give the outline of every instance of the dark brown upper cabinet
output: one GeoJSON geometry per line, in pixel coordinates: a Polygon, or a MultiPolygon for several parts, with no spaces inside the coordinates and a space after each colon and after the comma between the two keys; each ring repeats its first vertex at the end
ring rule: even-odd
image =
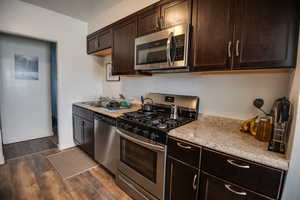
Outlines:
{"type": "Polygon", "coordinates": [[[235,22],[236,28],[234,48],[234,64],[233,69],[275,68],[292,67],[296,67],[296,57],[298,36],[297,17],[296,11],[297,13],[296,1],[292,0],[281,1],[265,0],[244,0],[236,2],[236,7],[235,22]]]}
{"type": "Polygon", "coordinates": [[[198,70],[211,70],[209,69],[218,70],[222,70],[227,69],[231,65],[233,54],[232,56],[233,36],[233,28],[231,11],[233,6],[233,0],[195,0],[193,4],[193,34],[192,45],[193,49],[192,62],[194,67],[198,70]]]}
{"type": "Polygon", "coordinates": [[[193,26],[192,43],[192,66],[194,71],[219,70],[242,69],[260,69],[277,68],[294,67],[296,63],[296,58],[299,20],[296,14],[296,0],[281,1],[265,0],[225,0],[221,1],[215,0],[195,0],[193,3],[193,13],[192,22],[193,26]]]}
{"type": "Polygon", "coordinates": [[[135,48],[134,43],[135,45],[135,39],[137,35],[137,18],[138,17],[135,16],[128,18],[114,25],[113,26],[113,37],[112,60],[112,74],[115,75],[130,75],[135,74],[134,65],[134,54],[135,48]]]}
{"type": "Polygon", "coordinates": [[[179,0],[168,3],[167,3],[161,6],[161,27],[164,28],[169,28],[178,25],[183,24],[190,23],[191,16],[190,18],[191,12],[191,0],[179,0]]]}
{"type": "Polygon", "coordinates": [[[112,29],[110,28],[106,28],[90,35],[87,38],[87,53],[89,54],[102,55],[100,54],[104,52],[102,51],[112,47],[112,29]]]}
{"type": "Polygon", "coordinates": [[[160,7],[156,7],[152,8],[152,7],[148,9],[147,9],[141,13],[138,17],[138,35],[141,36],[155,32],[160,30],[160,7]]]}
{"type": "Polygon", "coordinates": [[[191,0],[177,0],[173,1],[167,0],[169,1],[163,1],[159,2],[159,5],[152,6],[145,9],[140,12],[138,16],[138,36],[141,36],[155,32],[172,27],[178,25],[183,24],[190,23],[191,19],[191,0]]]}
{"type": "Polygon", "coordinates": [[[99,46],[98,37],[96,34],[92,36],[88,36],[87,39],[87,53],[90,54],[91,54],[99,49],[99,46]]]}

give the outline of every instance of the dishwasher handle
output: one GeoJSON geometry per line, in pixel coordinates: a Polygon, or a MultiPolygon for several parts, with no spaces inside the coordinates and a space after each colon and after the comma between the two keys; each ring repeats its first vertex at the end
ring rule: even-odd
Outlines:
{"type": "Polygon", "coordinates": [[[113,118],[110,117],[97,114],[96,114],[94,118],[95,120],[96,122],[96,120],[101,121],[102,121],[109,124],[113,126],[116,126],[116,120],[117,119],[113,118]]]}

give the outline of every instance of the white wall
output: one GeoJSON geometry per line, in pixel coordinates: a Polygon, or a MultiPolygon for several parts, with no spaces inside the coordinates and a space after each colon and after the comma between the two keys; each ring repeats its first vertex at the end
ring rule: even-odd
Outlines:
{"type": "Polygon", "coordinates": [[[59,144],[61,149],[74,146],[72,135],[72,103],[78,101],[91,97],[99,96],[102,92],[100,69],[96,67],[92,58],[86,54],[86,46],[87,24],[78,20],[38,7],[34,6],[30,4],[15,0],[0,0],[0,31],[28,36],[57,42],[58,91],[58,115],[59,137],[59,144]]]}
{"type": "Polygon", "coordinates": [[[0,75],[2,80],[1,84],[0,95],[1,100],[0,106],[3,136],[3,143],[6,144],[29,140],[48,136],[52,135],[51,126],[51,112],[50,89],[50,43],[42,41],[8,35],[4,34],[0,34],[0,60],[1,64],[0,75]],[[38,80],[27,80],[15,78],[15,55],[19,55],[27,57],[38,57],[38,80]]]}
{"type": "MultiPolygon", "coordinates": [[[[283,200],[300,200],[300,193],[299,189],[300,181],[300,152],[300,95],[299,97],[300,91],[300,41],[299,39],[298,48],[298,52],[297,67],[293,77],[291,91],[290,96],[290,100],[294,106],[294,116],[292,124],[291,135],[290,133],[289,143],[288,147],[289,147],[287,155],[290,160],[290,165],[283,194],[283,200]]],[[[300,39],[300,33],[299,36],[300,39]]]]}

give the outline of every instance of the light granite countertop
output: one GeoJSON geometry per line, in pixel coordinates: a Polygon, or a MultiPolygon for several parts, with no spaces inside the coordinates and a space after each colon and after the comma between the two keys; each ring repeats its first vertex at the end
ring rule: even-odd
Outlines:
{"type": "Polygon", "coordinates": [[[254,137],[250,135],[245,133],[241,133],[239,130],[241,124],[240,120],[231,119],[219,117],[203,115],[200,115],[199,119],[190,123],[170,131],[169,136],[184,140],[198,145],[231,155],[235,156],[258,163],[268,166],[284,170],[288,170],[289,161],[283,154],[267,151],[268,143],[257,141],[254,137]]]}
{"type": "Polygon", "coordinates": [[[92,111],[96,113],[102,114],[108,116],[115,118],[119,117],[120,116],[125,113],[129,112],[133,112],[138,110],[142,107],[138,104],[134,104],[133,103],[132,108],[128,109],[124,109],[116,111],[110,111],[104,108],[99,108],[95,107],[80,103],[76,103],[72,104],[75,105],[92,111]]]}

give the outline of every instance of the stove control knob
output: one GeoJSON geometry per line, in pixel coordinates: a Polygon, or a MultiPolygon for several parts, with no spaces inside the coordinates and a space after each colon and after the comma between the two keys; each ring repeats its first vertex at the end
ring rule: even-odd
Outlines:
{"type": "Polygon", "coordinates": [[[159,135],[154,133],[151,133],[150,138],[152,140],[156,141],[159,137],[159,135]]]}
{"type": "Polygon", "coordinates": [[[117,126],[121,128],[125,127],[124,126],[124,124],[122,123],[118,123],[117,126]]]}
{"type": "Polygon", "coordinates": [[[143,130],[143,136],[147,138],[149,138],[150,133],[149,130],[143,130]]]}
{"type": "Polygon", "coordinates": [[[133,127],[133,132],[135,133],[139,133],[137,132],[141,131],[141,129],[137,127],[135,127],[134,129],[133,127]]]}
{"type": "Polygon", "coordinates": [[[124,127],[125,129],[129,129],[133,127],[129,124],[125,124],[124,127]]]}

